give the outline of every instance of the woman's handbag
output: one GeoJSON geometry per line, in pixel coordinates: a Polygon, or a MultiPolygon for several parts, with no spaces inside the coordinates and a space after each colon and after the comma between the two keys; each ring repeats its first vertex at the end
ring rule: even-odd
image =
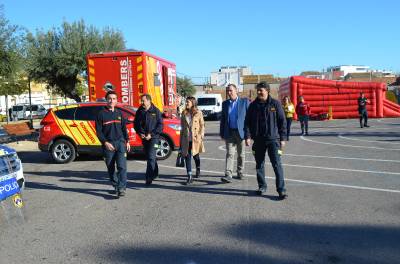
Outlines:
{"type": "Polygon", "coordinates": [[[183,157],[181,152],[179,152],[177,156],[176,163],[176,167],[184,167],[185,165],[184,157],[183,157]]]}

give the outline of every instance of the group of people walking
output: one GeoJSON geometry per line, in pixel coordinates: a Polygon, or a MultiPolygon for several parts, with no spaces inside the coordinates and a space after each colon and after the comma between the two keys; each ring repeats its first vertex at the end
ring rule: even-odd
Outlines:
{"type": "MultiPolygon", "coordinates": [[[[287,197],[281,160],[282,150],[290,137],[290,130],[294,112],[298,115],[301,125],[302,135],[308,135],[308,122],[310,114],[310,107],[301,95],[295,108],[288,95],[283,98],[282,103],[271,97],[269,84],[262,82],[256,85],[257,97],[251,104],[248,99],[239,97],[237,87],[233,84],[229,84],[226,88],[227,100],[223,101],[219,133],[226,146],[226,158],[224,176],[220,178],[223,183],[231,183],[234,177],[239,180],[244,180],[245,156],[245,147],[251,145],[256,164],[256,173],[258,185],[257,193],[261,195],[267,191],[267,183],[265,179],[265,155],[268,154],[276,179],[276,190],[281,200],[287,197]],[[235,153],[237,156],[236,176],[234,176],[235,153]]],[[[98,137],[102,144],[104,156],[110,180],[118,196],[124,196],[126,187],[126,156],[130,149],[125,120],[120,110],[115,107],[117,103],[117,95],[113,90],[106,93],[107,106],[98,115],[96,122],[96,129],[98,137]]],[[[205,151],[204,142],[205,128],[203,114],[197,107],[197,103],[194,97],[188,96],[181,117],[180,151],[185,160],[187,176],[186,184],[191,185],[194,178],[199,178],[201,174],[200,161],[200,154],[205,151]],[[196,167],[194,176],[192,172],[192,157],[196,167]]],[[[135,114],[134,127],[137,134],[141,137],[147,161],[146,176],[146,184],[150,185],[154,179],[158,177],[158,167],[156,157],[156,150],[163,127],[161,112],[152,104],[150,95],[144,93],[141,97],[141,105],[135,114]]],[[[367,126],[365,105],[369,102],[362,95],[359,99],[360,123],[361,127],[367,126]],[[361,122],[365,117],[365,123],[361,122]]]]}

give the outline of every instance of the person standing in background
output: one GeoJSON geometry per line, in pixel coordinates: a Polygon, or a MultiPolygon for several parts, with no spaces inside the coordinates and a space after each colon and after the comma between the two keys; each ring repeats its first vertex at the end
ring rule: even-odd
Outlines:
{"type": "Polygon", "coordinates": [[[363,92],[360,92],[360,96],[357,101],[358,101],[358,110],[360,118],[360,126],[361,128],[365,127],[369,127],[368,122],[368,113],[366,107],[366,106],[369,102],[369,101],[365,96],[363,92]]]}
{"type": "Polygon", "coordinates": [[[289,97],[290,96],[285,96],[282,101],[282,105],[285,113],[286,121],[287,137],[287,141],[289,141],[290,132],[293,115],[295,112],[295,108],[289,97]]]}
{"type": "Polygon", "coordinates": [[[303,96],[299,96],[299,101],[296,107],[296,113],[298,116],[301,126],[301,131],[302,131],[301,135],[305,135],[307,136],[309,135],[308,130],[308,124],[309,118],[311,111],[310,105],[307,103],[305,101],[303,96]]]}

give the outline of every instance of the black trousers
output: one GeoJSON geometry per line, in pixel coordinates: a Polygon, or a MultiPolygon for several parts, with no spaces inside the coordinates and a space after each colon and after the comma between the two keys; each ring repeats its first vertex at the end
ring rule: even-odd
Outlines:
{"type": "Polygon", "coordinates": [[[287,131],[287,140],[289,140],[290,133],[292,121],[292,118],[286,118],[287,126],[286,125],[287,131]]]}
{"type": "Polygon", "coordinates": [[[158,167],[156,156],[156,147],[159,143],[159,139],[157,138],[152,138],[149,140],[142,140],[147,162],[146,175],[146,182],[150,182],[154,179],[158,177],[159,172],[158,167]]]}
{"type": "Polygon", "coordinates": [[[252,148],[255,157],[256,163],[256,170],[258,186],[263,188],[267,188],[267,183],[265,177],[265,156],[267,151],[270,162],[271,162],[273,170],[275,174],[276,184],[276,188],[277,192],[281,192],[286,191],[285,187],[283,170],[280,156],[278,153],[280,146],[278,140],[266,140],[261,137],[255,139],[252,148]]]}
{"type": "MultiPolygon", "coordinates": [[[[188,175],[192,170],[191,162],[192,156],[192,141],[189,142],[188,154],[185,158],[185,163],[188,175]]],[[[199,168],[200,168],[200,158],[199,154],[197,154],[193,156],[194,162],[195,160],[196,169],[199,168]]]]}
{"type": "Polygon", "coordinates": [[[368,120],[368,115],[367,110],[361,110],[360,112],[359,110],[360,120],[360,125],[361,127],[366,126],[367,126],[368,120]]]}

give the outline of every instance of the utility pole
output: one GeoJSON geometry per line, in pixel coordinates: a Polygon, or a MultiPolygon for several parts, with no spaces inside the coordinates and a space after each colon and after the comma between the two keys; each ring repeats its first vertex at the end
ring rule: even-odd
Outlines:
{"type": "Polygon", "coordinates": [[[33,124],[32,113],[32,109],[31,94],[31,87],[30,76],[28,76],[28,80],[29,92],[29,97],[30,113],[30,118],[29,116],[30,122],[30,126],[32,130],[33,128],[33,124]]]}

